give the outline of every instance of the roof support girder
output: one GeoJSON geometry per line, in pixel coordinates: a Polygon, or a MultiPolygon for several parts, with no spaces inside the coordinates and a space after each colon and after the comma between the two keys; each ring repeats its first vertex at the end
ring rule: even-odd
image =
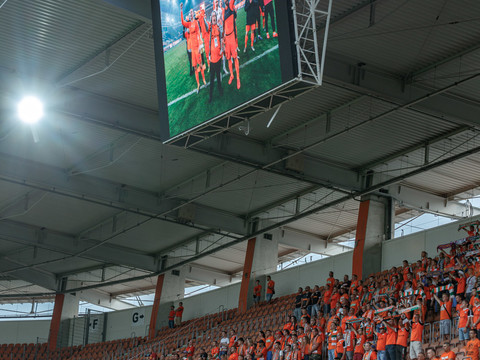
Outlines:
{"type": "MultiPolygon", "coordinates": [[[[49,192],[82,200],[116,209],[162,220],[162,216],[177,221],[180,215],[177,211],[183,207],[189,202],[178,198],[163,198],[157,194],[125,185],[82,174],[69,177],[63,169],[18,158],[0,153],[0,180],[6,181],[49,192]]],[[[248,233],[248,224],[241,218],[232,214],[209,207],[192,203],[195,210],[187,222],[215,229],[221,228],[226,231],[244,235],[248,233]]]]}
{"type": "Polygon", "coordinates": [[[14,269],[21,267],[22,263],[8,259],[2,257],[0,261],[0,273],[9,272],[10,275],[16,278],[42,287],[49,290],[57,290],[58,283],[57,279],[55,275],[44,271],[40,271],[37,269],[24,269],[13,271],[9,270],[14,269]]]}
{"type": "Polygon", "coordinates": [[[102,0],[105,2],[129,12],[134,15],[138,19],[147,22],[151,21],[151,0],[102,0]]]}
{"type": "Polygon", "coordinates": [[[388,193],[397,201],[399,206],[437,215],[445,216],[456,219],[461,219],[468,216],[466,206],[456,201],[448,201],[448,199],[404,186],[398,185],[388,187],[388,193]]]}
{"type": "MultiPolygon", "coordinates": [[[[57,252],[63,254],[56,259],[47,263],[58,261],[65,261],[78,256],[105,263],[131,266],[148,271],[158,271],[155,257],[137,253],[105,244],[101,245],[99,241],[86,239],[80,240],[74,236],[52,232],[46,229],[15,222],[11,221],[2,221],[0,224],[0,238],[17,243],[57,252]]],[[[30,268],[35,266],[35,264],[23,266],[17,265],[8,269],[3,269],[0,273],[15,273],[17,270],[30,268]]]]}
{"type": "Polygon", "coordinates": [[[319,161],[319,160],[306,154],[295,155],[296,159],[294,157],[290,157],[288,149],[277,147],[271,147],[253,139],[244,136],[240,136],[230,133],[224,133],[211,138],[195,145],[191,149],[202,153],[208,155],[214,156],[251,167],[275,173],[281,175],[294,178],[302,181],[325,187],[331,187],[348,191],[355,191],[361,189],[362,180],[355,171],[349,169],[319,161]],[[297,160],[302,164],[296,169],[288,165],[289,159],[297,160]]]}
{"type": "MultiPolygon", "coordinates": [[[[430,89],[424,89],[411,84],[407,84],[402,78],[397,78],[369,70],[368,64],[360,63],[338,54],[331,54],[326,59],[325,65],[324,80],[326,83],[338,86],[400,105],[408,103],[416,99],[420,99],[432,93],[430,89]]],[[[478,115],[480,107],[470,102],[461,100],[455,97],[451,97],[445,92],[421,100],[421,104],[414,104],[410,108],[429,114],[436,117],[440,117],[448,121],[480,127],[480,119],[478,115]]],[[[469,81],[480,78],[480,73],[470,76],[469,81]]],[[[456,82],[452,83],[452,88],[461,84],[461,80],[456,82]]]]}
{"type": "Polygon", "coordinates": [[[135,306],[131,304],[121,301],[101,291],[94,289],[86,290],[78,292],[80,299],[88,302],[92,304],[100,306],[114,310],[123,310],[128,309],[135,308],[135,306]]]}

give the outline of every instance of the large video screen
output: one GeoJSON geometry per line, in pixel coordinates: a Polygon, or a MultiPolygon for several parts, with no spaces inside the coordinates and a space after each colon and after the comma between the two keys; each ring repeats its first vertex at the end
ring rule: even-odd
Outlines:
{"type": "Polygon", "coordinates": [[[152,0],[152,22],[153,22],[160,116],[162,121],[162,138],[166,140],[180,136],[194,128],[227,113],[231,110],[264,94],[295,77],[293,29],[291,18],[291,2],[284,0],[152,0]]]}

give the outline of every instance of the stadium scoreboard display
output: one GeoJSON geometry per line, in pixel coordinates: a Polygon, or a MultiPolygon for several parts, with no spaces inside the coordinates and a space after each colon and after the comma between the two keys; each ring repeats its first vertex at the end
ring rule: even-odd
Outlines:
{"type": "Polygon", "coordinates": [[[272,91],[281,87],[296,77],[297,73],[295,41],[291,0],[152,0],[152,16],[161,134],[162,140],[167,142],[180,138],[213,121],[221,118],[272,91]]]}

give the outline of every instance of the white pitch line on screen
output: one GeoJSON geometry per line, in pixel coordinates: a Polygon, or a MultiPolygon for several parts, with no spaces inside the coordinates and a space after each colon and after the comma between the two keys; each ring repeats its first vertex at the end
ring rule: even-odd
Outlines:
{"type": "MultiPolygon", "coordinates": [[[[253,58],[246,62],[239,66],[242,68],[252,63],[271,52],[277,49],[278,49],[278,45],[276,45],[271,48],[253,58]]],[[[179,101],[184,99],[192,95],[197,93],[197,89],[195,89],[191,91],[174,100],[169,103],[168,102],[168,106],[172,105],[179,101]]],[[[201,86],[200,89],[207,88],[210,84],[210,82],[207,82],[207,84],[201,86]]],[[[221,75],[222,80],[223,78],[228,75],[222,74],[221,75]]]]}

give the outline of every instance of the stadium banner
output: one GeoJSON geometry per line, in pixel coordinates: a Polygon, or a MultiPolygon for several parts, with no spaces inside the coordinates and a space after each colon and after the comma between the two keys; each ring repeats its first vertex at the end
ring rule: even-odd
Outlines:
{"type": "Polygon", "coordinates": [[[184,136],[189,132],[215,119],[219,119],[233,110],[278,88],[295,78],[297,74],[295,40],[293,24],[292,0],[152,0],[152,20],[159,104],[160,128],[162,140],[167,141],[184,136]]]}

